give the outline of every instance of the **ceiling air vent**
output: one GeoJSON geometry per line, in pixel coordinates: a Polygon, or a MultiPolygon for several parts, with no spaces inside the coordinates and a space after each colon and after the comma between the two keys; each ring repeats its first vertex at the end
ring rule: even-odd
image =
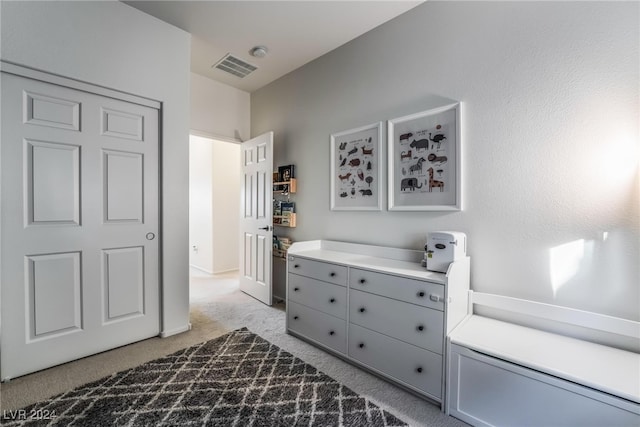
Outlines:
{"type": "Polygon", "coordinates": [[[228,54],[213,66],[213,67],[234,75],[238,77],[243,78],[257,69],[257,67],[229,54],[228,54]]]}

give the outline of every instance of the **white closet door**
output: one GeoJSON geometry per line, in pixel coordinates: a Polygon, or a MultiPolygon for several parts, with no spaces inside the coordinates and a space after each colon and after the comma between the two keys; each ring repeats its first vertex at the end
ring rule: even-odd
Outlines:
{"type": "Polygon", "coordinates": [[[160,327],[159,298],[159,227],[158,110],[153,108],[9,74],[2,72],[1,184],[2,204],[1,290],[2,326],[1,378],[7,379],[157,335],[160,327]]]}

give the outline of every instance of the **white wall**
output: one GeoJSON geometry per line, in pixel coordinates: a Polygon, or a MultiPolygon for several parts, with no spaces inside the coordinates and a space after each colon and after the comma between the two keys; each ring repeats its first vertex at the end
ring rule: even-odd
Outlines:
{"type": "Polygon", "coordinates": [[[190,264],[195,267],[208,273],[220,273],[238,269],[239,263],[240,171],[240,145],[191,135],[190,142],[190,222],[189,228],[190,236],[190,264]]]}
{"type": "MultiPolygon", "coordinates": [[[[212,80],[191,72],[191,128],[192,134],[216,140],[210,143],[212,152],[207,155],[211,178],[211,200],[207,201],[201,200],[192,205],[192,222],[190,226],[190,241],[198,246],[198,254],[191,250],[191,264],[206,271],[216,273],[238,269],[239,190],[240,186],[240,147],[232,142],[239,142],[250,138],[250,97],[249,93],[212,80]],[[204,216],[212,217],[209,225],[203,224],[204,216]],[[209,203],[205,209],[203,203],[209,203]]],[[[200,158],[196,163],[203,163],[200,158]]]]}
{"type": "Polygon", "coordinates": [[[241,154],[240,145],[234,143],[215,141],[213,148],[213,190],[212,205],[213,227],[213,272],[218,273],[239,269],[239,236],[241,169],[241,154]]]}
{"type": "Polygon", "coordinates": [[[300,226],[291,233],[295,240],[322,238],[419,249],[424,245],[426,231],[455,230],[467,232],[472,263],[472,289],[573,307],[640,321],[640,209],[638,160],[639,152],[639,2],[440,2],[429,1],[258,91],[251,94],[252,135],[274,130],[276,164],[294,163],[300,187],[296,198],[300,226]],[[437,212],[333,212],[329,210],[329,134],[445,104],[448,99],[463,101],[463,161],[464,211],[455,213],[437,212]]]}
{"type": "Polygon", "coordinates": [[[250,98],[249,93],[212,80],[191,72],[191,130],[196,134],[222,140],[246,140],[250,138],[250,98]]]}
{"type": "Polygon", "coordinates": [[[189,186],[189,233],[190,255],[190,265],[211,274],[214,270],[213,265],[214,254],[213,247],[213,184],[213,141],[209,139],[191,135],[190,139],[189,186]]]}
{"type": "Polygon", "coordinates": [[[187,329],[189,319],[188,224],[188,164],[190,35],[117,1],[85,2],[19,2],[1,1],[1,59],[7,61],[149,98],[162,102],[162,212],[162,330],[165,335],[187,329]]]}

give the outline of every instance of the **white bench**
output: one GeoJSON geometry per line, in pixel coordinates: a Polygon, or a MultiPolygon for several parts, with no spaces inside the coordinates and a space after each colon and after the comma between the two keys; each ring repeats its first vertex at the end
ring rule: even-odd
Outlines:
{"type": "Polygon", "coordinates": [[[447,413],[475,426],[640,426],[640,323],[583,311],[529,301],[470,291],[470,314],[448,337],[447,389],[446,406],[447,413]],[[572,338],[566,334],[579,335],[582,339],[572,338]],[[517,319],[519,325],[504,319],[517,319]]]}

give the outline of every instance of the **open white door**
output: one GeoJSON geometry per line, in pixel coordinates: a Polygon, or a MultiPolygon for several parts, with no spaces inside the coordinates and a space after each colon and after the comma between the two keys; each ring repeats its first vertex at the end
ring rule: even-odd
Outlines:
{"type": "Polygon", "coordinates": [[[240,240],[240,290],[268,305],[272,305],[272,254],[273,228],[272,224],[273,202],[273,132],[268,132],[241,144],[241,160],[242,164],[241,195],[240,240]]]}

